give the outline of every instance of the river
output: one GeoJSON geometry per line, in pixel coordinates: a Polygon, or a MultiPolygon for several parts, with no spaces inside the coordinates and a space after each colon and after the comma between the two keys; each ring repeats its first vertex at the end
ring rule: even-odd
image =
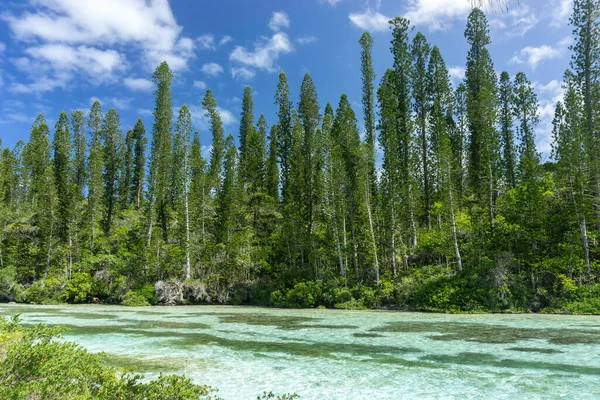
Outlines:
{"type": "Polygon", "coordinates": [[[280,394],[296,392],[304,399],[492,398],[522,399],[553,398],[591,399],[600,397],[600,318],[588,316],[530,315],[451,315],[378,311],[290,310],[246,307],[212,306],[158,307],[135,308],[93,305],[43,306],[11,304],[0,304],[0,315],[7,316],[19,313],[24,324],[43,323],[71,328],[64,336],[93,352],[106,352],[110,363],[119,366],[138,366],[137,371],[150,378],[162,372],[186,374],[196,382],[220,388],[218,394],[226,400],[254,399],[265,390],[280,394]]]}

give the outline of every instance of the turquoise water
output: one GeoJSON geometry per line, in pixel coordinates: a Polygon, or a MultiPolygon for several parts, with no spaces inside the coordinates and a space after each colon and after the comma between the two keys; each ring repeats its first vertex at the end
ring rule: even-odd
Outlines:
{"type": "Polygon", "coordinates": [[[253,399],[265,390],[280,393],[296,392],[304,399],[350,399],[451,398],[526,399],[559,398],[582,399],[600,398],[600,318],[584,316],[526,315],[448,315],[375,311],[287,310],[244,307],[206,306],[134,308],[95,305],[33,306],[1,304],[0,315],[6,316],[21,313],[22,322],[29,324],[42,322],[69,326],[70,330],[64,336],[92,351],[107,353],[109,362],[119,366],[138,365],[138,371],[150,378],[162,372],[186,374],[196,382],[218,387],[220,396],[226,399],[253,399]]]}

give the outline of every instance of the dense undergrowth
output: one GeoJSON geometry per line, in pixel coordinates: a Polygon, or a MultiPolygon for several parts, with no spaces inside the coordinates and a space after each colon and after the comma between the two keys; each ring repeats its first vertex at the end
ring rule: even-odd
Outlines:
{"type": "Polygon", "coordinates": [[[39,280],[26,287],[17,283],[15,269],[7,268],[0,270],[0,299],[22,303],[39,304],[91,303],[118,304],[129,306],[145,306],[161,304],[225,304],[271,306],[289,308],[310,308],[321,307],[343,309],[371,309],[384,308],[401,310],[460,313],[509,312],[538,312],[588,314],[600,314],[600,285],[592,282],[580,282],[563,274],[547,271],[534,279],[541,281],[536,289],[532,289],[530,276],[525,273],[509,273],[483,267],[458,274],[445,266],[433,266],[412,270],[395,280],[383,279],[376,286],[350,282],[345,279],[293,281],[285,285],[270,281],[257,281],[245,283],[228,284],[220,282],[218,278],[199,281],[170,281],[157,284],[138,284],[124,276],[100,277],[81,272],[74,273],[69,280],[56,276],[39,280]]]}

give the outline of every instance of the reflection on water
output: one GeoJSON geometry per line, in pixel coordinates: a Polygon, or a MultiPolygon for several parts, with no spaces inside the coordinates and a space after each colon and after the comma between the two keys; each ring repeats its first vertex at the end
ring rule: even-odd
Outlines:
{"type": "Polygon", "coordinates": [[[72,306],[31,306],[2,304],[0,314],[5,316],[20,313],[24,324],[43,323],[65,325],[71,329],[64,336],[95,352],[102,351],[108,354],[107,362],[124,367],[137,366],[137,371],[151,378],[162,372],[184,373],[196,381],[220,388],[219,394],[226,399],[250,399],[266,390],[282,393],[296,392],[306,399],[491,398],[600,398],[600,326],[598,317],[527,315],[447,315],[374,311],[290,310],[212,306],[136,308],[90,305],[72,306]]]}

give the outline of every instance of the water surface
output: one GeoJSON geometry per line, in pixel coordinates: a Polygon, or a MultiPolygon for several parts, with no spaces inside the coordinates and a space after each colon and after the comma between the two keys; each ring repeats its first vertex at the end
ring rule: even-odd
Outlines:
{"type": "Polygon", "coordinates": [[[296,392],[304,399],[499,398],[516,399],[561,398],[584,399],[600,398],[600,318],[584,316],[530,315],[449,315],[374,311],[288,310],[245,307],[207,306],[134,308],[92,305],[40,306],[0,304],[0,316],[19,314],[25,324],[44,322],[50,325],[63,325],[71,328],[64,336],[92,351],[107,353],[109,362],[119,366],[137,366],[139,372],[150,378],[162,373],[184,373],[196,382],[218,387],[220,396],[226,399],[255,399],[262,391],[296,392]]]}

